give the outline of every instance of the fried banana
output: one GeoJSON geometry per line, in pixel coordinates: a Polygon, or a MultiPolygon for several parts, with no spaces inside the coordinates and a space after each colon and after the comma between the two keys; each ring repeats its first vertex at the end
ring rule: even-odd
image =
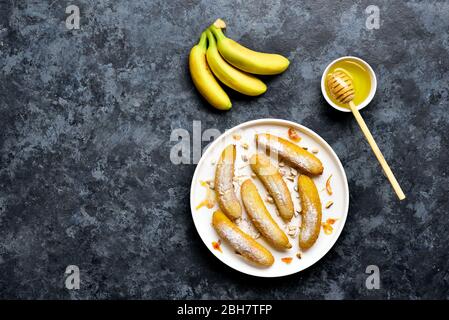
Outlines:
{"type": "Polygon", "coordinates": [[[212,225],[220,237],[228,242],[235,251],[250,261],[258,265],[267,267],[272,265],[274,262],[274,258],[270,251],[257,242],[234,224],[224,213],[219,210],[214,212],[212,219],[212,225]]]}
{"type": "Polygon", "coordinates": [[[217,164],[215,175],[215,190],[218,203],[220,208],[230,219],[234,220],[241,217],[241,206],[235,194],[233,184],[234,170],[236,155],[236,149],[235,145],[228,145],[223,151],[217,164]]]}
{"type": "Polygon", "coordinates": [[[288,164],[298,169],[303,173],[312,176],[321,175],[323,171],[323,166],[320,160],[316,156],[293,143],[289,141],[270,134],[257,134],[256,139],[258,146],[265,148],[265,150],[276,153],[281,158],[288,164]]]}
{"type": "Polygon", "coordinates": [[[299,236],[299,244],[302,250],[309,249],[316,241],[319,235],[321,226],[322,216],[322,206],[318,191],[312,179],[305,175],[300,175],[298,178],[298,188],[302,209],[302,221],[299,236]]]}
{"type": "Polygon", "coordinates": [[[279,249],[288,249],[292,247],[285,233],[284,233],[273,219],[269,212],[266,208],[263,201],[258,192],[256,187],[252,181],[248,179],[241,185],[241,195],[244,206],[248,215],[256,228],[270,244],[279,249]]]}
{"type": "Polygon", "coordinates": [[[273,199],[280,215],[285,220],[290,221],[294,214],[294,207],[289,189],[284,181],[277,168],[271,164],[270,158],[260,153],[252,156],[250,160],[250,164],[253,171],[258,177],[260,179],[270,195],[273,199]]]}

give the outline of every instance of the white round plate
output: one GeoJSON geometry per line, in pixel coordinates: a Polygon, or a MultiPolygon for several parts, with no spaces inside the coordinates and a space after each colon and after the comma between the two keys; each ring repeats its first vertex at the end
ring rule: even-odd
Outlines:
{"type": "MultiPolygon", "coordinates": [[[[349,193],[346,175],[339,159],[327,142],[314,132],[306,127],[290,121],[275,119],[261,119],[243,123],[227,131],[218,138],[207,148],[197,166],[193,178],[191,186],[190,203],[193,220],[196,228],[203,242],[216,257],[224,263],[234,269],[247,274],[260,277],[278,277],[285,276],[302,271],[320,260],[334,245],[342,231],[347,216],[349,204],[349,193]],[[259,180],[251,177],[251,169],[243,159],[245,155],[249,157],[256,152],[256,145],[254,137],[255,133],[268,133],[288,139],[288,128],[294,128],[299,134],[302,139],[298,144],[311,150],[316,148],[319,152],[315,155],[323,162],[324,170],[322,175],[313,179],[318,189],[323,207],[323,222],[330,218],[338,220],[332,225],[333,229],[332,234],[326,234],[322,227],[318,240],[310,249],[301,253],[301,260],[296,255],[300,252],[297,235],[293,238],[288,236],[293,247],[285,251],[278,251],[273,248],[260,237],[256,240],[270,250],[275,258],[275,262],[271,267],[261,268],[249,263],[235,252],[225,241],[221,241],[221,251],[214,248],[212,243],[218,241],[219,237],[211,225],[212,213],[218,209],[218,205],[210,209],[205,206],[197,209],[198,205],[206,198],[207,188],[200,183],[214,180],[216,163],[224,147],[232,143],[236,144],[237,154],[235,168],[235,177],[241,177],[240,183],[236,183],[236,195],[240,200],[240,184],[249,177],[256,185],[262,198],[265,200],[267,192],[259,180]],[[326,181],[331,174],[332,196],[325,189],[326,181]],[[290,264],[281,260],[289,257],[293,258],[290,264]],[[333,201],[333,205],[326,210],[325,206],[329,201],[333,201]],[[249,145],[248,150],[241,146],[245,143],[249,145]]],[[[300,215],[295,216],[288,225],[278,216],[275,206],[265,201],[267,208],[280,227],[287,232],[289,226],[300,226],[300,215]]],[[[254,237],[257,233],[243,209],[243,218],[239,225],[241,229],[254,237]]],[[[293,189],[297,182],[296,176],[294,182],[284,179],[290,189],[296,211],[301,209],[297,193],[293,189]]],[[[290,167],[286,166],[280,169],[290,172],[290,167]]]]}

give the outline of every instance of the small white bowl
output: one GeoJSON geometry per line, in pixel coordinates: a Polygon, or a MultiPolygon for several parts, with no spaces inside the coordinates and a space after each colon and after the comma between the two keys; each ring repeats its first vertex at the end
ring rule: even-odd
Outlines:
{"type": "Polygon", "coordinates": [[[327,66],[323,73],[321,81],[321,90],[324,97],[329,104],[334,108],[340,111],[345,112],[351,112],[350,108],[343,108],[335,104],[330,98],[327,94],[326,89],[326,76],[329,70],[335,63],[339,61],[348,59],[349,60],[355,60],[361,64],[366,67],[369,72],[370,77],[371,81],[371,88],[370,92],[368,96],[362,103],[357,106],[358,110],[361,110],[371,102],[376,92],[377,88],[377,81],[376,76],[373,70],[369,64],[363,60],[357,57],[351,56],[344,56],[333,61],[327,66]]]}

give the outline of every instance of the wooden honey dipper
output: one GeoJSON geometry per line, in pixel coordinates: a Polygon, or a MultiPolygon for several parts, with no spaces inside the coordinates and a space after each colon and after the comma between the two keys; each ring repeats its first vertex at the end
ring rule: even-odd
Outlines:
{"type": "Polygon", "coordinates": [[[328,75],[327,84],[329,90],[334,99],[343,104],[348,104],[360,127],[373,151],[397,195],[400,201],[401,200],[405,199],[405,195],[379,148],[367,126],[360,113],[354,103],[353,100],[355,96],[355,90],[350,76],[344,71],[339,70],[328,75]]]}

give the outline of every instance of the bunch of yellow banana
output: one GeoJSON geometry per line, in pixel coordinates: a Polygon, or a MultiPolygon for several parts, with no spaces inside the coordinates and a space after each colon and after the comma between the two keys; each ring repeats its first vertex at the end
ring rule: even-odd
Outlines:
{"type": "Polygon", "coordinates": [[[203,97],[214,107],[221,110],[229,110],[232,104],[228,96],[216,80],[215,77],[228,87],[243,94],[251,96],[255,96],[263,94],[267,89],[266,85],[258,78],[250,74],[269,75],[279,74],[286,70],[289,65],[289,60],[281,55],[264,53],[253,51],[226,37],[223,33],[222,29],[226,27],[224,20],[218,19],[215,23],[202,33],[199,43],[192,48],[189,58],[189,65],[191,74],[194,84],[203,97]]]}

